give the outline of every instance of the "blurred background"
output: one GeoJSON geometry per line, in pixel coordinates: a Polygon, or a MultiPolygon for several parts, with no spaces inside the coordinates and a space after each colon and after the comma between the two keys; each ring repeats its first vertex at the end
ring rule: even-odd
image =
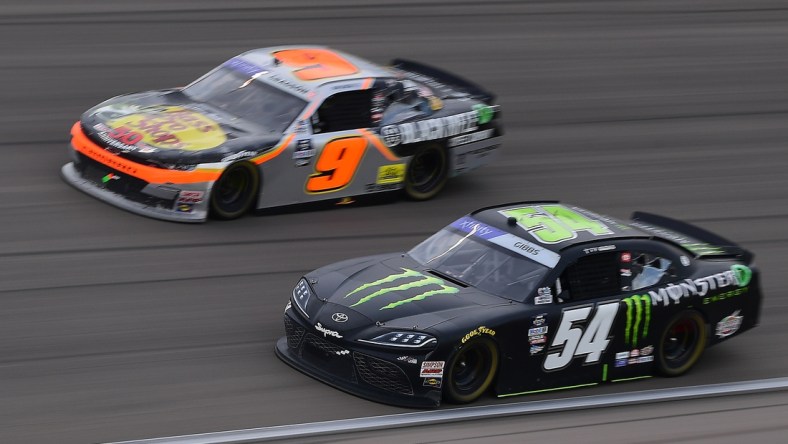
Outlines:
{"type": "MultiPolygon", "coordinates": [[[[371,403],[325,386],[287,367],[274,356],[273,344],[283,333],[281,311],[301,273],[349,257],[406,249],[449,222],[477,207],[520,200],[557,199],[625,219],[635,209],[676,217],[708,228],[752,250],[763,273],[764,309],[760,328],[708,351],[693,372],[679,379],[655,378],[642,382],[506,400],[486,399],[480,404],[522,401],[785,376],[788,366],[787,303],[788,205],[788,5],[785,1],[673,0],[428,1],[350,0],[136,0],[4,0],[0,6],[0,395],[0,443],[63,443],[123,440],[396,413],[408,410],[371,403]],[[124,212],[72,189],[59,178],[59,169],[67,160],[68,130],[84,110],[105,99],[123,93],[185,85],[224,60],[252,48],[299,43],[327,45],[384,64],[396,56],[425,62],[461,75],[498,94],[507,135],[496,163],[452,181],[436,200],[246,217],[237,221],[187,225],[152,220],[124,212]]],[[[446,441],[513,442],[531,438],[604,442],[727,441],[746,436],[768,440],[786,431],[784,399],[755,397],[729,406],[715,403],[683,404],[658,412],[659,406],[535,416],[512,422],[487,422],[493,428],[448,426],[428,434],[402,434],[395,442],[446,441]]],[[[384,432],[363,437],[387,443],[384,432]]]]}

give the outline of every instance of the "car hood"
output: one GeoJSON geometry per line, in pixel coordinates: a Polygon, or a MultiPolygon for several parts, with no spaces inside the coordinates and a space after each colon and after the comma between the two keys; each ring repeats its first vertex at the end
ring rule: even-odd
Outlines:
{"type": "Polygon", "coordinates": [[[327,325],[337,325],[328,321],[337,314],[342,320],[346,315],[346,329],[375,325],[395,328],[424,329],[486,307],[508,304],[508,300],[452,282],[423,267],[405,254],[397,254],[359,259],[324,268],[308,276],[317,295],[324,303],[317,305],[310,317],[327,325]]]}
{"type": "Polygon", "coordinates": [[[164,164],[167,168],[173,165],[193,165],[199,163],[235,160],[252,157],[269,149],[281,138],[281,134],[273,134],[270,130],[201,102],[195,102],[178,90],[163,90],[119,96],[96,106],[83,114],[81,121],[83,130],[92,140],[116,154],[139,161],[164,164]]]}

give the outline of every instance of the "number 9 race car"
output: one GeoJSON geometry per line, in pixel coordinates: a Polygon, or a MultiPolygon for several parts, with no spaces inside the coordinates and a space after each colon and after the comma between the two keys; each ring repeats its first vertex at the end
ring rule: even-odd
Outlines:
{"type": "Polygon", "coordinates": [[[85,112],[71,130],[71,161],[61,169],[65,181],[97,198],[138,214],[174,221],[201,222],[210,214],[227,220],[241,216],[251,208],[260,209],[334,199],[339,201],[362,195],[403,189],[414,200],[430,199],[440,191],[448,178],[488,163],[499,146],[502,133],[498,108],[492,95],[472,83],[438,69],[410,61],[394,60],[388,68],[325,47],[277,47],[252,50],[229,60],[186,87],[124,95],[110,99],[85,112]]]}
{"type": "Polygon", "coordinates": [[[670,376],[685,374],[698,360],[705,349],[757,326],[761,302],[759,275],[750,252],[721,237],[695,226],[657,215],[635,212],[627,223],[574,206],[550,202],[527,202],[480,209],[455,221],[408,252],[347,260],[308,273],[297,283],[284,312],[285,336],[276,343],[276,353],[283,361],[310,376],[364,398],[400,406],[437,406],[443,400],[455,403],[471,402],[490,390],[501,397],[630,380],[658,374],[670,376]]]}

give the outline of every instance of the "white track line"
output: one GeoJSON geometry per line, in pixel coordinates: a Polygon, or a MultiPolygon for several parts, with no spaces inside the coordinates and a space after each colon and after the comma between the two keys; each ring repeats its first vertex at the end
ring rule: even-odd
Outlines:
{"type": "Polygon", "coordinates": [[[719,384],[664,389],[551,400],[523,402],[396,414],[380,416],[266,427],[249,429],[126,441],[117,444],[227,444],[257,442],[278,439],[297,438],[336,433],[342,433],[425,425],[458,421],[583,409],[703,398],[708,397],[738,395],[788,389],[788,377],[719,384]]]}

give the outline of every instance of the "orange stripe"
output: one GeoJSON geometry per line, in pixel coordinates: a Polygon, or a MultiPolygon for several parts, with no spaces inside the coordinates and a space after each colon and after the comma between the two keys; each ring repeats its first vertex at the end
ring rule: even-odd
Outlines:
{"type": "Polygon", "coordinates": [[[374,134],[365,129],[358,129],[375,147],[380,153],[390,161],[397,161],[401,159],[397,156],[374,134]]]}
{"type": "Polygon", "coordinates": [[[104,149],[88,139],[82,130],[80,123],[76,122],[71,129],[72,139],[72,147],[88,157],[102,164],[126,174],[136,177],[150,183],[170,183],[177,184],[216,181],[223,172],[219,169],[198,169],[190,171],[170,170],[148,166],[123,158],[104,149]]]}
{"type": "Polygon", "coordinates": [[[364,90],[369,88],[372,86],[374,79],[372,78],[366,78],[362,84],[360,89],[364,90]]]}
{"type": "Polygon", "coordinates": [[[280,154],[290,143],[295,136],[295,133],[291,133],[277,146],[273,150],[259,156],[251,159],[251,161],[258,165],[266,162],[274,158],[280,154]]]}

